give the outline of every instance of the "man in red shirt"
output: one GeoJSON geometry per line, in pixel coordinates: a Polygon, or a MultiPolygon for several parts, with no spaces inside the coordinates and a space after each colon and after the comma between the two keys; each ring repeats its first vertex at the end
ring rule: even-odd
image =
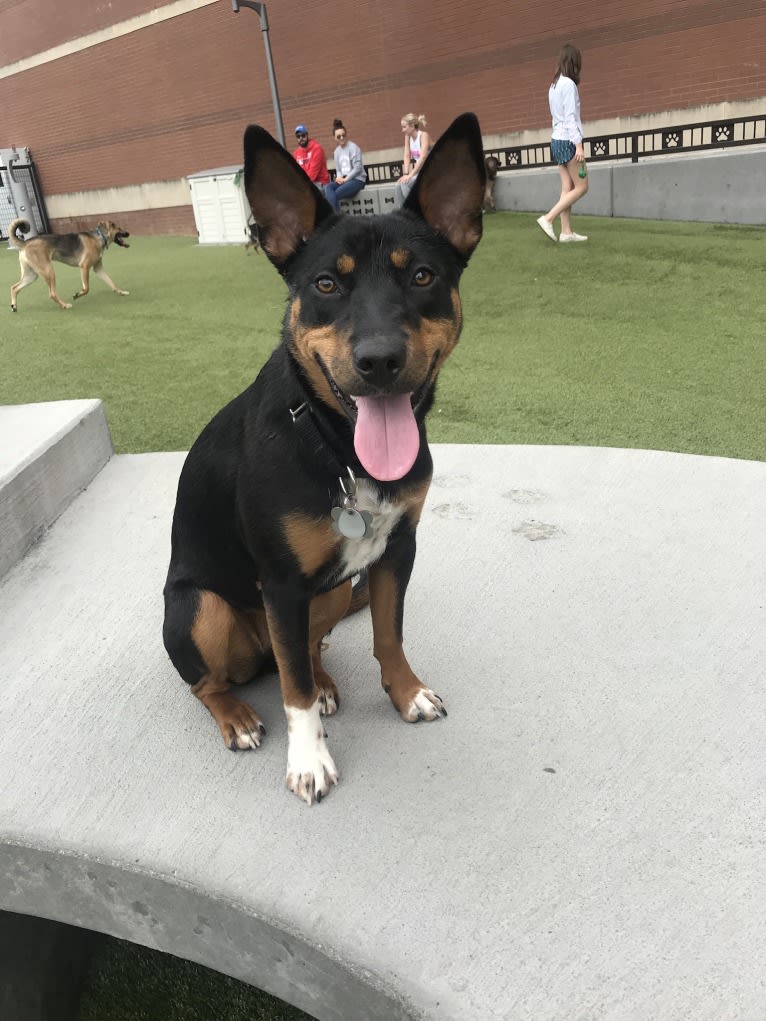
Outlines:
{"type": "Polygon", "coordinates": [[[309,138],[308,131],[305,125],[299,124],[295,129],[295,135],[298,142],[298,148],[294,151],[293,156],[313,183],[321,188],[330,181],[330,177],[325,154],[323,149],[317,141],[309,138]]]}

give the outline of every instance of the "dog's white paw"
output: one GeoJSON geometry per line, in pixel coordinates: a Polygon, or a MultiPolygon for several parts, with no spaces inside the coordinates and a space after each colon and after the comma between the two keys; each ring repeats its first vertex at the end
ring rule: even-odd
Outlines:
{"type": "Polygon", "coordinates": [[[310,806],[315,799],[319,803],[329,792],[330,786],[337,784],[339,777],[337,769],[327,747],[323,725],[320,716],[319,699],[308,711],[285,706],[288,722],[288,754],[286,784],[289,789],[310,806]]]}
{"type": "Polygon", "coordinates": [[[430,689],[423,687],[415,692],[413,697],[407,701],[401,711],[402,718],[408,722],[418,722],[424,720],[432,720],[447,716],[447,712],[441,698],[430,689]]]}
{"type": "Polygon", "coordinates": [[[319,702],[319,710],[321,715],[333,715],[337,712],[338,706],[337,694],[330,689],[320,689],[319,702]]]}

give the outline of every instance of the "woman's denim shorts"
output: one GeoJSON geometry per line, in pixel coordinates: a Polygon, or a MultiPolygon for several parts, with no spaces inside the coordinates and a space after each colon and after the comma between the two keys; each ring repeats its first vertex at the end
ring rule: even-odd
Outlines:
{"type": "Polygon", "coordinates": [[[576,153],[576,147],[570,140],[552,139],[550,145],[551,154],[553,162],[559,165],[566,165],[573,159],[576,153]]]}

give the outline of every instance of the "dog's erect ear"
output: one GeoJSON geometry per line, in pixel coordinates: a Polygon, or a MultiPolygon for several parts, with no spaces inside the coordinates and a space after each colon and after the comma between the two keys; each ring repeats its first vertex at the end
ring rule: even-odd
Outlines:
{"type": "Polygon", "coordinates": [[[258,230],[261,245],[272,262],[281,269],[285,263],[309,237],[320,222],[334,210],[290,154],[264,129],[252,124],[246,130],[244,137],[244,172],[245,190],[258,230]]]}
{"type": "Polygon", "coordinates": [[[458,117],[438,140],[427,158],[403,207],[417,213],[435,230],[447,239],[459,253],[468,259],[482,237],[482,209],[486,179],[482,139],[478,119],[473,113],[465,113],[458,117]]]}

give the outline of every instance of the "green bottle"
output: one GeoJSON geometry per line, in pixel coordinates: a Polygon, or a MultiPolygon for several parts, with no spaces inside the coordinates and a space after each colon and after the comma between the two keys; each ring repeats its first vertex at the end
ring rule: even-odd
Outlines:
{"type": "Polygon", "coordinates": [[[587,169],[585,161],[580,162],[579,174],[579,178],[583,179],[587,177],[587,169]]]}

